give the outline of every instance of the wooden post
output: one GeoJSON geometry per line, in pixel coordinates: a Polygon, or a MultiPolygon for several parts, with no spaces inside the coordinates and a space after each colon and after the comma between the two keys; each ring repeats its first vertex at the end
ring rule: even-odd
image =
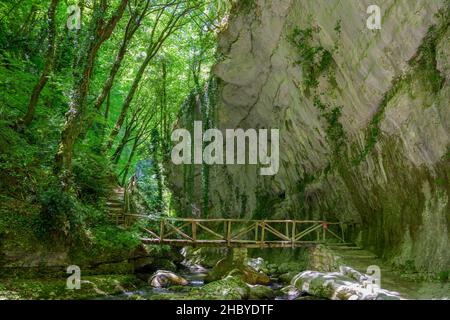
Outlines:
{"type": "Polygon", "coordinates": [[[344,233],[344,229],[342,224],[339,224],[339,226],[341,230],[341,232],[342,242],[345,243],[344,233]]]}
{"type": "Polygon", "coordinates": [[[260,246],[262,249],[264,241],[265,237],[265,221],[262,221],[261,230],[261,237],[260,246]]]}
{"type": "Polygon", "coordinates": [[[287,220],[285,223],[286,237],[289,238],[289,224],[287,220]]]}
{"type": "Polygon", "coordinates": [[[163,241],[164,235],[164,224],[165,222],[163,218],[160,223],[160,243],[164,242],[163,241]]]}
{"type": "Polygon", "coordinates": [[[231,225],[232,221],[230,220],[228,220],[227,223],[228,224],[227,227],[227,246],[229,246],[230,248],[231,240],[231,225]]]}
{"type": "Polygon", "coordinates": [[[296,230],[296,224],[294,220],[292,223],[292,228],[291,243],[292,248],[296,247],[295,246],[295,242],[296,230]]]}
{"type": "Polygon", "coordinates": [[[192,220],[192,238],[194,243],[196,242],[197,238],[197,225],[195,220],[192,220]]]}
{"type": "Polygon", "coordinates": [[[259,223],[257,222],[255,222],[255,242],[259,241],[258,240],[258,237],[259,223]]]}

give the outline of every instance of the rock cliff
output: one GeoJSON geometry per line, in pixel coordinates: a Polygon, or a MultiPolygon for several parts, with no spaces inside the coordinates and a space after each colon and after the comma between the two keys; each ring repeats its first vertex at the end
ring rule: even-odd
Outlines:
{"type": "Polygon", "coordinates": [[[367,9],[373,1],[363,0],[303,0],[241,0],[234,4],[226,29],[219,35],[219,60],[212,70],[216,79],[203,99],[192,99],[180,123],[195,119],[209,119],[209,125],[220,128],[278,128],[280,132],[280,168],[275,176],[260,176],[257,165],[169,166],[169,181],[181,205],[194,201],[204,214],[256,218],[299,218],[338,220],[352,226],[347,232],[350,238],[396,264],[424,271],[438,272],[448,270],[450,265],[450,181],[450,57],[449,1],[440,0],[398,1],[390,0],[376,1],[381,10],[381,30],[371,30],[366,27],[367,9]]]}

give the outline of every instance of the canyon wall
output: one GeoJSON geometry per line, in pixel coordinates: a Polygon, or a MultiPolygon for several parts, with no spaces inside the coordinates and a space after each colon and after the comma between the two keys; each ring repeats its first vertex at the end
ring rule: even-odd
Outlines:
{"type": "Polygon", "coordinates": [[[260,176],[259,165],[167,166],[168,182],[174,193],[177,206],[187,215],[197,212],[210,216],[257,218],[284,218],[337,220],[352,226],[347,232],[353,240],[395,264],[421,271],[439,272],[450,269],[450,182],[450,61],[449,1],[442,0],[380,0],[376,3],[381,9],[381,29],[370,30],[366,25],[370,0],[249,0],[236,2],[228,19],[227,27],[219,35],[218,63],[213,68],[214,79],[203,98],[190,98],[178,125],[187,124],[199,119],[223,130],[230,128],[276,128],[280,130],[280,168],[275,176],[260,176]]]}

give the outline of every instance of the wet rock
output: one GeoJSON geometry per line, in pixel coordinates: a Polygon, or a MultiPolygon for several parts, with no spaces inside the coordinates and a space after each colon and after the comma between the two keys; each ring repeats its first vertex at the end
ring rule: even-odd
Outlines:
{"type": "Polygon", "coordinates": [[[230,275],[220,280],[209,283],[200,289],[202,293],[204,299],[213,299],[236,300],[245,299],[249,297],[250,293],[250,289],[248,285],[240,278],[235,276],[230,275]]]}
{"type": "Polygon", "coordinates": [[[248,266],[240,269],[235,269],[230,272],[229,275],[240,277],[243,281],[249,284],[254,285],[259,284],[266,285],[270,284],[271,281],[269,277],[265,274],[261,272],[258,272],[252,268],[248,267],[248,266]]]}
{"type": "Polygon", "coordinates": [[[228,253],[226,257],[218,262],[208,274],[205,279],[206,283],[207,282],[215,281],[223,278],[228,275],[238,276],[240,278],[245,282],[253,285],[257,284],[261,284],[265,285],[270,283],[270,279],[264,272],[259,272],[245,262],[246,258],[241,249],[237,251],[234,249],[228,253]]]}
{"type": "Polygon", "coordinates": [[[293,299],[297,298],[301,293],[301,291],[294,286],[292,284],[281,289],[280,291],[287,296],[292,298],[293,299]]]}
{"type": "Polygon", "coordinates": [[[268,271],[269,274],[274,274],[278,272],[278,265],[274,264],[269,264],[267,265],[268,271]]]}
{"type": "Polygon", "coordinates": [[[266,286],[260,285],[249,285],[249,299],[272,299],[274,296],[274,291],[270,288],[266,286]]]}
{"type": "Polygon", "coordinates": [[[155,270],[154,267],[154,258],[150,257],[140,257],[142,258],[138,258],[133,261],[134,268],[136,272],[150,272],[155,270]]]}
{"type": "Polygon", "coordinates": [[[252,258],[248,260],[247,265],[259,272],[268,273],[269,273],[269,270],[267,264],[263,258],[259,257],[257,258],[252,258]]]}
{"type": "Polygon", "coordinates": [[[305,268],[304,264],[295,262],[285,262],[283,263],[282,263],[278,266],[277,271],[279,274],[283,274],[293,272],[297,273],[303,270],[305,270],[305,268]]]}
{"type": "Polygon", "coordinates": [[[281,274],[278,278],[281,282],[286,283],[290,283],[292,280],[297,274],[296,272],[289,272],[287,273],[281,274]]]}
{"type": "Polygon", "coordinates": [[[181,253],[184,257],[183,265],[188,267],[192,265],[201,265],[207,268],[211,268],[215,266],[223,257],[227,255],[227,248],[214,248],[202,247],[198,248],[186,247],[181,250],[181,253]]]}
{"type": "Polygon", "coordinates": [[[188,284],[188,281],[182,277],[177,275],[174,273],[170,271],[164,270],[159,270],[153,274],[149,279],[148,282],[152,287],[159,288],[166,287],[172,285],[179,285],[183,286],[188,284]]]}
{"type": "Polygon", "coordinates": [[[389,291],[382,289],[368,281],[369,277],[364,275],[353,269],[346,267],[340,272],[329,272],[305,271],[300,273],[292,279],[291,284],[299,290],[307,293],[313,296],[334,300],[360,300],[393,299],[397,300],[401,299],[398,293],[389,291]]]}

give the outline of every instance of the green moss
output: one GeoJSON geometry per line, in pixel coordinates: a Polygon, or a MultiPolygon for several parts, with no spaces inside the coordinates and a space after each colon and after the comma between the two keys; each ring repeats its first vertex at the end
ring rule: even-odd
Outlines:
{"type": "Polygon", "coordinates": [[[352,164],[356,166],[363,162],[367,156],[374,148],[379,139],[381,132],[379,126],[384,116],[385,110],[388,104],[398,93],[404,86],[409,86],[414,81],[419,78],[425,88],[429,88],[429,92],[436,95],[442,87],[445,80],[437,69],[436,64],[436,45],[448,28],[449,24],[450,8],[445,11],[440,11],[442,22],[441,24],[430,27],[427,34],[418,50],[417,54],[409,62],[410,69],[406,75],[400,76],[394,79],[392,83],[391,88],[384,96],[377,110],[369,124],[366,130],[366,142],[361,152],[352,160],[352,164]]]}
{"type": "Polygon", "coordinates": [[[258,187],[256,191],[256,206],[252,215],[254,219],[258,220],[259,219],[263,219],[269,217],[273,217],[275,210],[276,205],[282,202],[285,197],[284,193],[277,194],[269,190],[262,187],[258,187]]]}
{"type": "Polygon", "coordinates": [[[212,282],[207,284],[201,288],[204,298],[209,299],[234,300],[239,300],[248,297],[249,293],[249,289],[246,283],[242,281],[239,277],[228,276],[224,279],[212,282]]]}
{"type": "Polygon", "coordinates": [[[0,298],[13,299],[30,299],[45,300],[49,299],[68,300],[78,299],[82,300],[87,299],[93,299],[99,297],[105,297],[122,293],[122,290],[132,290],[143,284],[142,282],[133,276],[126,275],[126,276],[115,275],[101,276],[82,276],[81,288],[78,290],[70,290],[66,288],[66,278],[42,278],[34,279],[12,278],[4,278],[0,279],[0,298]]]}
{"type": "MultiPolygon", "coordinates": [[[[329,83],[335,88],[337,84],[334,71],[332,67],[334,63],[333,55],[338,49],[338,41],[336,40],[334,47],[330,49],[324,47],[314,39],[314,35],[321,30],[318,28],[309,27],[304,29],[295,28],[290,38],[291,43],[296,47],[299,59],[296,63],[301,67],[304,79],[303,83],[305,88],[305,92],[308,96],[311,91],[316,89],[319,84],[319,77],[324,74],[327,74],[329,83]]],[[[341,32],[341,20],[338,20],[334,29],[337,35],[337,40],[340,36],[341,32]]]]}
{"type": "Polygon", "coordinates": [[[313,36],[315,31],[311,28],[302,29],[296,28],[292,34],[291,41],[297,48],[299,59],[296,63],[301,66],[304,79],[305,91],[308,95],[311,89],[317,88],[319,84],[318,80],[319,76],[329,69],[333,60],[331,52],[320,45],[313,45],[313,36]]]}
{"type": "Polygon", "coordinates": [[[320,112],[321,117],[326,121],[327,125],[325,130],[327,137],[329,143],[332,148],[332,156],[333,162],[338,162],[344,159],[346,155],[342,152],[347,140],[345,132],[343,126],[339,121],[342,114],[342,106],[332,107],[322,102],[319,96],[316,95],[314,98],[314,105],[320,112]]]}
{"type": "Polygon", "coordinates": [[[439,281],[443,282],[444,283],[449,281],[450,279],[450,270],[444,270],[446,271],[442,271],[438,273],[438,277],[439,281]]]}

